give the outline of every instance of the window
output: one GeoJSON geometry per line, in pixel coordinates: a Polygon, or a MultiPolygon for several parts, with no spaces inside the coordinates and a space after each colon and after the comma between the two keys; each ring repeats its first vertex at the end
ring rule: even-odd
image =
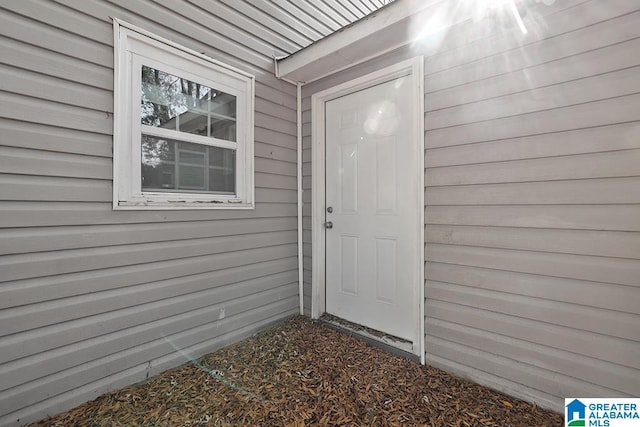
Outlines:
{"type": "Polygon", "coordinates": [[[253,208],[253,108],[254,80],[252,76],[114,19],[116,39],[115,57],[114,168],[114,209],[249,209],[253,208]]]}

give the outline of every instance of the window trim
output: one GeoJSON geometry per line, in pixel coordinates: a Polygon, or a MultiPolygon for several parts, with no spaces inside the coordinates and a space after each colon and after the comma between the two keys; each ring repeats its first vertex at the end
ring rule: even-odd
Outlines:
{"type": "MultiPolygon", "coordinates": [[[[114,133],[113,156],[113,210],[214,209],[254,209],[254,106],[255,78],[249,74],[113,17],[114,35],[114,133]],[[140,121],[140,98],[134,94],[141,93],[141,80],[135,78],[135,71],[142,61],[147,65],[159,65],[163,71],[173,72],[185,78],[209,84],[214,88],[236,96],[236,142],[199,136],[185,133],[184,139],[173,134],[165,137],[193,143],[224,148],[236,148],[236,191],[234,195],[222,194],[143,191],[141,183],[141,153],[142,125],[140,121]]],[[[153,134],[164,137],[162,128],[155,128],[153,134]]]]}

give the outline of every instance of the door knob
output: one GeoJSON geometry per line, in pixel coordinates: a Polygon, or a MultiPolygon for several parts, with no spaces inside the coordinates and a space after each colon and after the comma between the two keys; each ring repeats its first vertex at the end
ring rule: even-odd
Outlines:
{"type": "Polygon", "coordinates": [[[327,221],[326,223],[325,221],[325,225],[324,223],[326,229],[331,229],[333,228],[333,224],[332,221],[327,221]]]}

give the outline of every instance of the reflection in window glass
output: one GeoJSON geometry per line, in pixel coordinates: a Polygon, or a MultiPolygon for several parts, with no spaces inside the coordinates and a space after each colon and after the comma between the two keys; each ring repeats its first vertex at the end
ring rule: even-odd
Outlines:
{"type": "Polygon", "coordinates": [[[190,166],[180,163],[178,169],[178,174],[179,188],[185,189],[200,190],[205,190],[205,171],[204,167],[190,166]]]}
{"type": "Polygon", "coordinates": [[[235,194],[236,150],[184,142],[146,135],[142,135],[142,185],[143,191],[165,192],[187,191],[208,192],[222,194],[235,194]]]}
{"type": "Polygon", "coordinates": [[[146,66],[142,66],[141,124],[168,129],[193,134],[236,142],[236,97],[226,93],[192,81],[146,66]]]}

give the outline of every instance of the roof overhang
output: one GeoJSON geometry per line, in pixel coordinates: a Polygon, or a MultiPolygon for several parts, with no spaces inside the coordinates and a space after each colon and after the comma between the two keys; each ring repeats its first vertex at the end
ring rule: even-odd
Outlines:
{"type": "Polygon", "coordinates": [[[312,44],[289,56],[276,60],[276,77],[296,82],[308,83],[412,43],[417,39],[425,36],[425,32],[432,33],[444,30],[443,24],[449,27],[470,16],[460,11],[460,1],[442,0],[397,0],[380,9],[312,44]],[[433,18],[443,14],[443,8],[448,19],[435,22],[433,18]]]}

